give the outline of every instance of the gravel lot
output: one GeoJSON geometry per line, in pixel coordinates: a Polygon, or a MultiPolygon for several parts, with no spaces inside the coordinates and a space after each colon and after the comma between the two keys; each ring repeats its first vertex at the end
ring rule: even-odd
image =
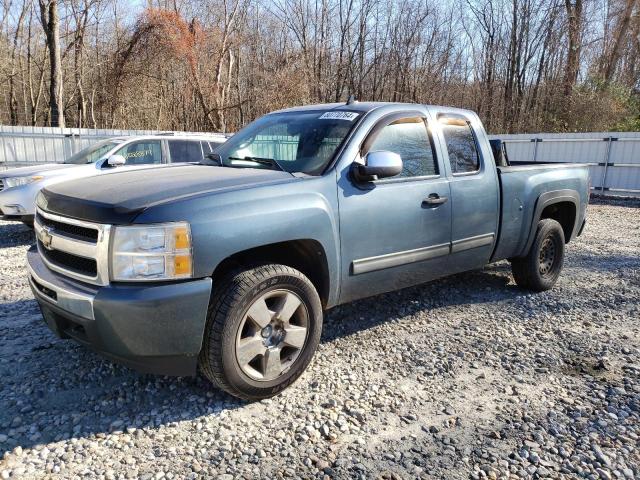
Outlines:
{"type": "Polygon", "coordinates": [[[0,225],[0,457],[0,478],[62,477],[67,478],[292,478],[515,478],[640,478],[640,201],[619,201],[589,205],[589,225],[583,237],[568,246],[566,267],[555,290],[531,295],[515,287],[506,261],[479,271],[343,306],[328,313],[322,342],[313,364],[295,385],[274,399],[247,405],[212,388],[202,379],[145,376],[113,364],[71,342],[58,340],[46,328],[25,280],[24,256],[33,235],[18,223],[0,225]]]}

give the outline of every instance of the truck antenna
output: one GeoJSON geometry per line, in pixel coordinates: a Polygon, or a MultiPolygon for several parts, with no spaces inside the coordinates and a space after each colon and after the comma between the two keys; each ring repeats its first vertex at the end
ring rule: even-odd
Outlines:
{"type": "Polygon", "coordinates": [[[356,102],[355,97],[353,94],[350,94],[346,103],[346,105],[350,105],[356,102]]]}

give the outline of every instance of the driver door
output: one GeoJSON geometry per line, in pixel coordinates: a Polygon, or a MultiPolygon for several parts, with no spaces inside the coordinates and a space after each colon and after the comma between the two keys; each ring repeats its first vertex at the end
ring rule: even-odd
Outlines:
{"type": "Polygon", "coordinates": [[[363,145],[362,157],[371,151],[390,151],[399,155],[403,162],[403,171],[399,176],[359,184],[350,175],[340,177],[339,194],[342,270],[341,301],[348,301],[425,282],[446,274],[451,235],[451,208],[449,182],[445,175],[441,159],[437,155],[424,112],[409,112],[385,117],[374,127],[363,145]]]}

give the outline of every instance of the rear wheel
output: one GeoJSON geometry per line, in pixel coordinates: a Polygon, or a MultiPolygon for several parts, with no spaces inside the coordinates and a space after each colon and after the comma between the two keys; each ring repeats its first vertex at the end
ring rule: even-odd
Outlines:
{"type": "Polygon", "coordinates": [[[529,251],[525,257],[511,259],[513,276],[519,287],[535,291],[546,291],[554,286],[561,272],[563,266],[565,242],[564,233],[560,224],[552,219],[543,219],[538,224],[535,239],[529,251]]]}
{"type": "Polygon", "coordinates": [[[232,395],[249,400],[256,400],[273,396],[292,383],[301,375],[310,363],[319,342],[322,324],[322,309],[319,297],[312,283],[301,272],[284,265],[269,264],[237,272],[221,283],[211,301],[200,361],[201,372],[212,382],[232,395]]]}

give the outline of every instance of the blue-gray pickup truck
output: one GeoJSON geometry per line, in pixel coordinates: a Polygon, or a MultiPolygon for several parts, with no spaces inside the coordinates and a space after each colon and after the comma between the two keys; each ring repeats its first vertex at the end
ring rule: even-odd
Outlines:
{"type": "Polygon", "coordinates": [[[437,106],[349,101],[341,104],[314,105],[273,112],[244,127],[200,165],[161,166],[152,170],[129,171],[48,186],[38,195],[35,225],[37,243],[28,253],[29,282],[48,326],[62,338],[73,338],[104,355],[145,372],[176,375],[202,374],[217,386],[243,399],[258,399],[273,396],[296,380],[309,364],[319,343],[324,311],[339,304],[421,283],[508,258],[517,285],[537,292],[553,287],[561,271],[566,244],[580,234],[585,224],[590,182],[587,167],[572,165],[496,166],[492,149],[478,116],[471,111],[437,106]]]}

